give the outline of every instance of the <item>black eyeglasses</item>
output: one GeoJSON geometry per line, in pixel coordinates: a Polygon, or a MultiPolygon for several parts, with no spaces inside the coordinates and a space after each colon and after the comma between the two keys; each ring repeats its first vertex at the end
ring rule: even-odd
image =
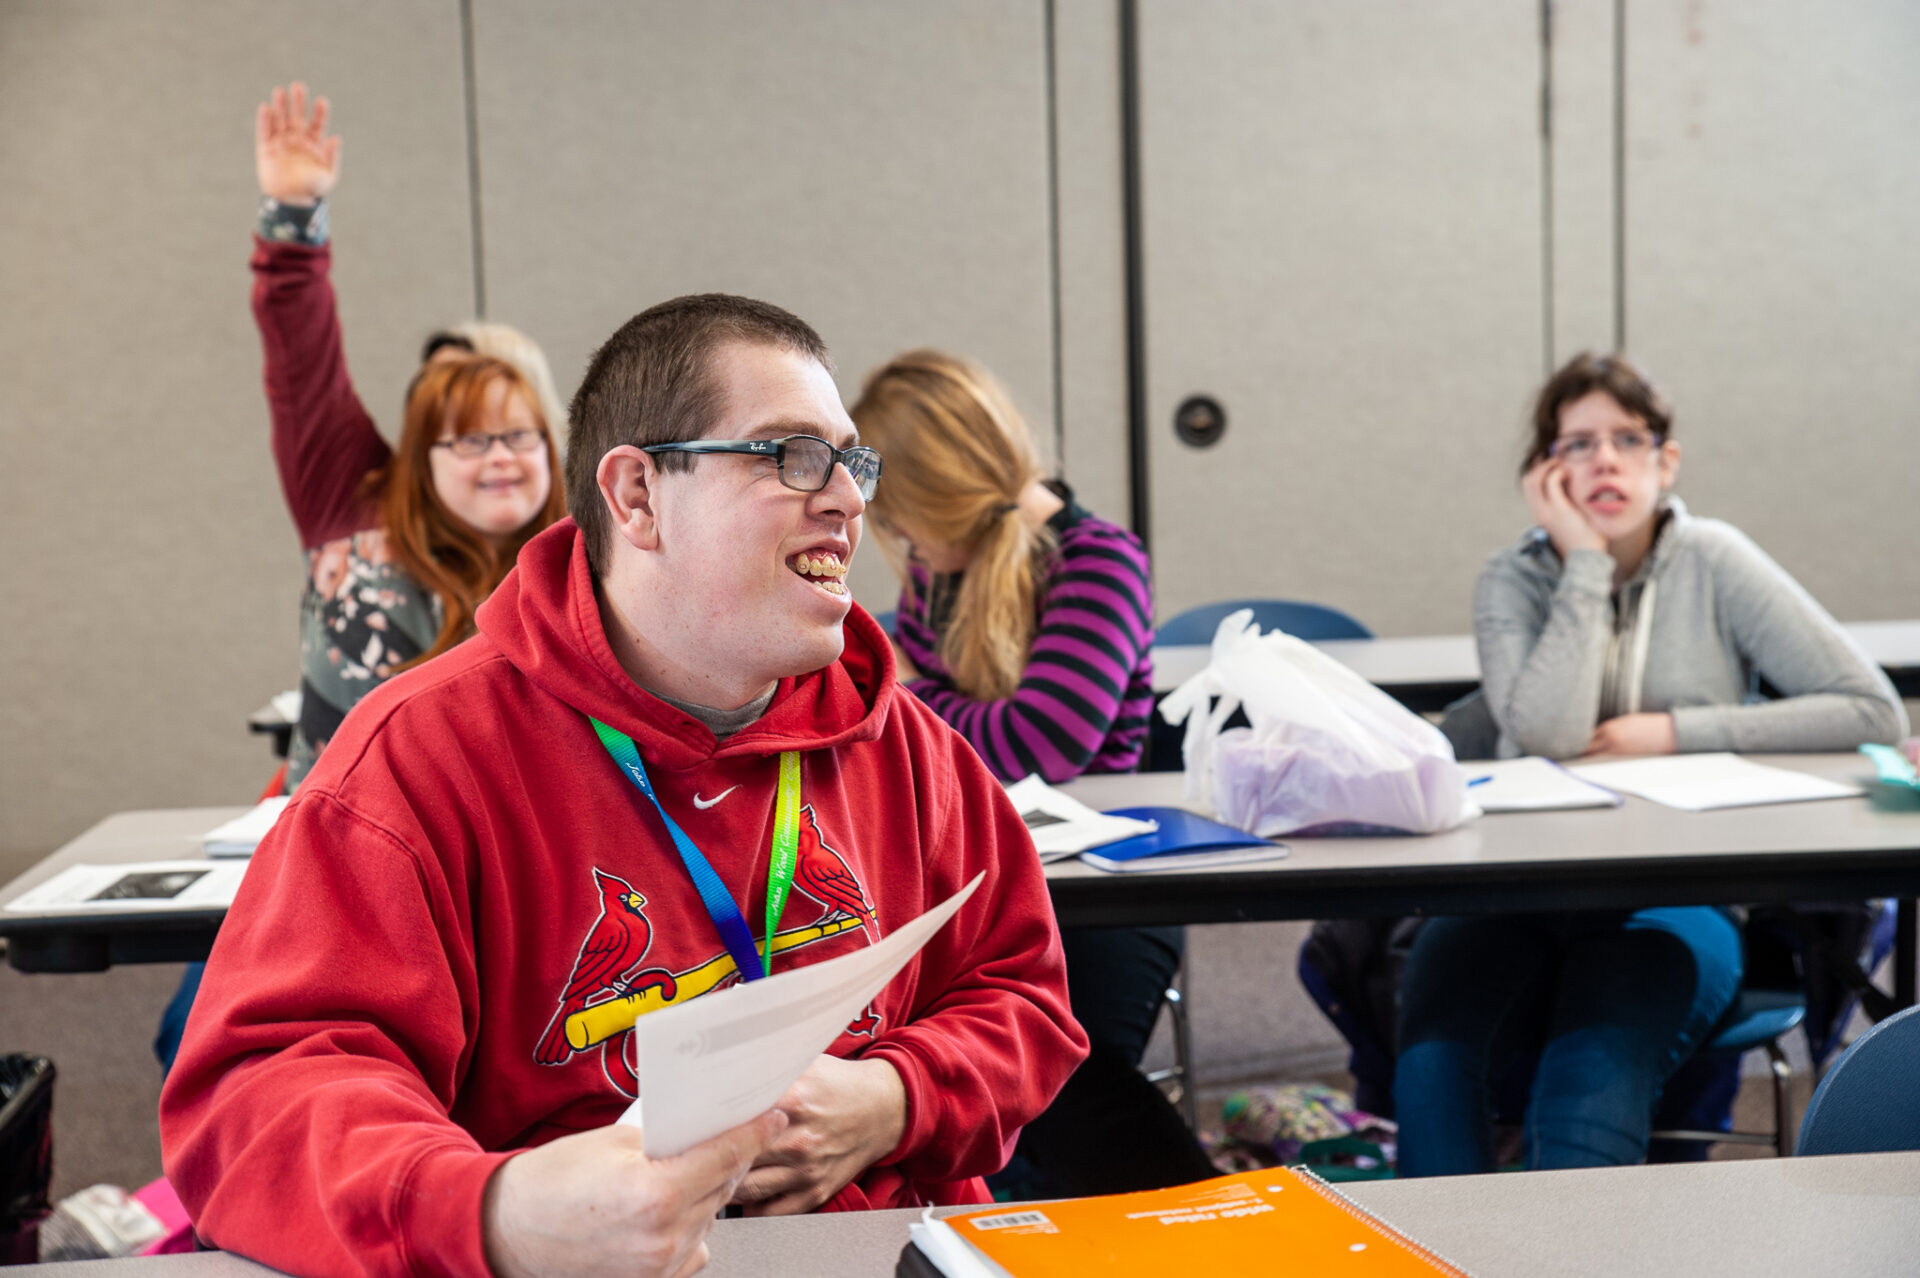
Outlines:
{"type": "Polygon", "coordinates": [[[642,451],[652,454],[673,452],[741,454],[772,458],[776,462],[781,482],[790,489],[810,493],[824,489],[836,464],[844,465],[865,501],[872,500],[882,469],[882,459],[875,449],[861,445],[837,450],[826,440],[812,435],[796,434],[780,438],[763,440],[699,440],[643,446],[642,451]]]}
{"type": "Polygon", "coordinates": [[[434,443],[432,447],[447,448],[457,456],[470,459],[484,456],[496,441],[504,443],[509,450],[516,453],[531,453],[541,448],[545,440],[545,433],[536,429],[518,429],[513,431],[498,433],[468,432],[434,443]]]}
{"type": "Polygon", "coordinates": [[[1624,460],[1637,462],[1644,459],[1661,441],[1651,431],[1635,428],[1624,428],[1605,435],[1581,434],[1557,438],[1547,451],[1552,458],[1576,464],[1588,462],[1598,455],[1598,450],[1603,438],[1610,443],[1617,456],[1624,460]]]}

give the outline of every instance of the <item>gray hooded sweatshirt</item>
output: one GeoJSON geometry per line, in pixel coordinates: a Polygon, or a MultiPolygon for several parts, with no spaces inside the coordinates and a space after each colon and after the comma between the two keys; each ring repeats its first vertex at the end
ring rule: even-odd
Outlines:
{"type": "Polygon", "coordinates": [[[1566,759],[1582,752],[1600,721],[1638,711],[1672,713],[1678,751],[1803,752],[1851,750],[1866,742],[1895,743],[1908,732],[1906,712],[1885,675],[1801,586],[1741,532],[1723,521],[1690,517],[1680,499],[1667,497],[1653,548],[1631,578],[1615,591],[1613,559],[1602,550],[1577,550],[1563,563],[1542,529],[1534,528],[1515,546],[1490,557],[1475,591],[1475,628],[1485,696],[1499,731],[1498,757],[1531,755],[1566,759]],[[1759,678],[1781,694],[1776,701],[1757,698],[1759,678]]]}

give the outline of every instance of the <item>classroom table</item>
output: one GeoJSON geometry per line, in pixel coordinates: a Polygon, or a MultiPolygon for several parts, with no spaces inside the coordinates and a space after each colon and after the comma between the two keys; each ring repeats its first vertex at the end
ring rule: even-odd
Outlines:
{"type": "MultiPolygon", "coordinates": [[[[1344,1189],[1355,1202],[1479,1278],[1557,1275],[1563,1278],[1664,1278],[1676,1274],[1798,1278],[1821,1274],[1873,1275],[1911,1273],[1920,1258],[1920,1153],[1907,1152],[1506,1174],[1352,1184],[1344,1189]]],[[[891,1278],[917,1210],[719,1222],[710,1238],[710,1278],[891,1278]]],[[[61,1278],[251,1278],[275,1272],[221,1252],[52,1266],[35,1271],[61,1278]]],[[[1286,1272],[1285,1255],[1274,1256],[1274,1273],[1286,1272]]]]}
{"type": "MultiPolygon", "coordinates": [[[[1859,754],[1755,755],[1756,761],[1867,785],[1870,797],[1697,812],[1679,811],[1628,795],[1619,809],[1489,814],[1452,831],[1425,837],[1290,839],[1287,859],[1198,873],[1114,875],[1072,860],[1048,867],[1049,890],[1061,922],[1086,926],[1508,912],[1563,909],[1631,909],[1658,905],[1753,904],[1900,898],[1894,965],[1894,1001],[1903,1008],[1916,1001],[1916,896],[1920,894],[1920,806],[1914,793],[1873,785],[1873,767],[1859,754]]],[[[1209,804],[1184,797],[1184,773],[1086,776],[1061,788],[1096,809],[1143,805],[1188,806],[1205,813],[1209,804]]]]}
{"type": "Polygon", "coordinates": [[[247,724],[250,733],[270,736],[275,757],[286,758],[290,750],[291,736],[295,724],[274,701],[270,701],[248,715],[247,724]]]}
{"type": "MultiPolygon", "coordinates": [[[[1048,866],[1049,888],[1062,923],[1101,926],[1464,913],[1910,897],[1920,890],[1920,798],[1911,793],[1687,813],[1627,795],[1621,808],[1486,815],[1453,830],[1429,836],[1285,839],[1292,851],[1284,860],[1225,867],[1207,872],[1109,874],[1072,860],[1048,866]]],[[[1184,806],[1208,813],[1209,802],[1185,798],[1185,773],[1085,776],[1060,788],[1097,810],[1140,805],[1184,806]]],[[[1874,776],[1870,762],[1859,754],[1755,755],[1756,761],[1845,781],[1867,782],[1874,776]]]]}
{"type": "Polygon", "coordinates": [[[31,972],[98,971],[122,963],[179,962],[205,959],[226,911],[216,908],[171,913],[94,913],[49,917],[9,915],[3,906],[71,865],[128,863],[199,858],[201,836],[247,810],[243,807],[138,810],[110,815],[0,889],[0,938],[7,940],[8,960],[18,970],[31,972]]]}
{"type": "MultiPolygon", "coordinates": [[[[1106,874],[1073,859],[1046,867],[1054,907],[1064,925],[1103,926],[1726,903],[1768,903],[1920,896],[1920,815],[1908,795],[1905,806],[1864,797],[1690,814],[1631,797],[1618,809],[1488,815],[1451,832],[1426,837],[1293,839],[1286,860],[1189,873],[1106,874]]],[[[223,913],[66,915],[36,919],[0,911],[10,963],[22,971],[88,971],[128,962],[185,961],[206,956],[223,913]]],[[[123,813],[109,817],[0,890],[0,906],[70,864],[158,860],[195,855],[197,837],[243,809],[206,808],[123,813]]],[[[1086,776],[1062,788],[1097,809],[1146,804],[1185,805],[1183,773],[1086,776]]],[[[1858,754],[1758,756],[1763,761],[1844,780],[1868,781],[1872,766],[1858,754]]],[[[1896,1001],[1914,1002],[1914,919],[1905,906],[1895,965],[1896,1001]]]]}
{"type": "MultiPolygon", "coordinates": [[[[1436,710],[1479,686],[1480,677],[1476,645],[1471,634],[1315,641],[1313,645],[1418,711],[1436,710]]],[[[1210,645],[1165,645],[1152,648],[1153,687],[1156,694],[1171,691],[1206,667],[1210,658],[1210,645]]]]}
{"type": "MultiPolygon", "coordinates": [[[[1419,712],[1436,711],[1480,685],[1477,649],[1473,636],[1464,634],[1318,641],[1314,645],[1419,712]]],[[[1902,697],[1920,697],[1920,620],[1843,623],[1843,628],[1887,674],[1902,697]]],[[[1205,667],[1209,658],[1209,645],[1164,645],[1152,649],[1155,693],[1169,692],[1205,667]]]]}

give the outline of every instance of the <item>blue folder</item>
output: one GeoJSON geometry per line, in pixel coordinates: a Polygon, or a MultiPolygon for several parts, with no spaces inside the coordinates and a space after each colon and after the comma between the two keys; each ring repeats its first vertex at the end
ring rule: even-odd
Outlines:
{"type": "Polygon", "coordinates": [[[1082,854],[1082,860],[1117,864],[1170,855],[1186,856],[1239,849],[1248,850],[1248,857],[1221,857],[1222,862],[1286,856],[1287,847],[1180,808],[1158,806],[1144,806],[1109,810],[1112,815],[1154,821],[1157,830],[1106,844],[1082,854]]]}

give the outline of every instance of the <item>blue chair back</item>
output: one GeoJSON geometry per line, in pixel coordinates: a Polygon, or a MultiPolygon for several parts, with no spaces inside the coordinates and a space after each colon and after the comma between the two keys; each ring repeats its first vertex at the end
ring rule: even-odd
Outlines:
{"type": "Polygon", "coordinates": [[[1252,608],[1255,622],[1263,631],[1277,628],[1304,640],[1369,639],[1374,637],[1371,631],[1353,617],[1336,609],[1316,604],[1286,600],[1248,599],[1209,604],[1189,609],[1162,623],[1157,629],[1155,643],[1165,645],[1211,644],[1221,620],[1242,608],[1252,608]]]}
{"type": "Polygon", "coordinates": [[[1797,1152],[1804,1155],[1920,1150],[1920,1006],[1903,1010],[1877,1024],[1855,1041],[1831,1066],[1810,1101],[1800,1129],[1797,1152]]]}
{"type": "Polygon", "coordinates": [[[891,637],[897,637],[897,610],[890,610],[884,612],[873,614],[876,621],[885,632],[891,637]]]}

